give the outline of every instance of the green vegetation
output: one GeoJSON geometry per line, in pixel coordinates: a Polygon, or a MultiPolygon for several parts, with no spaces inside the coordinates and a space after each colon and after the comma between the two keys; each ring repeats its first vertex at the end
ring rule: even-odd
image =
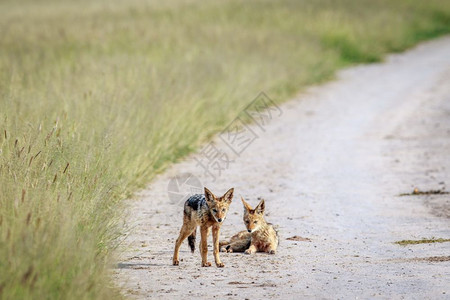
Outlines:
{"type": "Polygon", "coordinates": [[[438,190],[430,190],[422,191],[417,188],[416,188],[410,193],[402,193],[398,195],[401,196],[408,196],[427,195],[438,195],[449,194],[444,189],[438,190]]]}
{"type": "Polygon", "coordinates": [[[384,53],[402,50],[420,41],[450,32],[450,1],[392,0],[319,0],[315,1],[283,0],[224,0],[120,1],[116,0],[76,1],[61,0],[15,1],[1,0],[0,8],[0,299],[97,299],[117,297],[107,274],[112,261],[111,255],[120,235],[120,200],[148,182],[169,164],[191,152],[229,122],[262,90],[277,101],[285,101],[303,87],[331,79],[337,69],[356,63],[380,61],[384,53]]]}
{"type": "Polygon", "coordinates": [[[403,240],[395,242],[395,244],[401,245],[403,246],[416,244],[433,243],[439,243],[450,242],[450,239],[437,238],[439,239],[434,238],[428,239],[425,238],[421,240],[403,240]]]}

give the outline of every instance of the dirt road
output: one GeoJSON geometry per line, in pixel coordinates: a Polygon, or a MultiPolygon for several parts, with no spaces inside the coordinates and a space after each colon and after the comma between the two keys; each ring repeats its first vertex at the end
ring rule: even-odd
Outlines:
{"type": "MultiPolygon", "coordinates": [[[[137,199],[128,202],[130,210],[129,220],[130,232],[122,258],[113,272],[125,295],[138,298],[218,298],[222,299],[303,298],[346,299],[351,298],[450,299],[450,243],[430,243],[401,246],[393,242],[404,240],[419,240],[423,238],[450,238],[450,195],[444,194],[398,196],[403,193],[410,193],[416,188],[422,191],[450,190],[450,37],[423,44],[403,54],[389,56],[385,63],[351,68],[340,73],[336,81],[310,89],[274,112],[272,120],[262,126],[253,125],[250,129],[255,138],[215,181],[196,162],[203,157],[201,152],[176,165],[153,182],[137,199]],[[182,221],[182,208],[174,195],[168,197],[168,183],[176,175],[182,182],[187,177],[186,173],[193,173],[191,186],[205,185],[219,194],[234,186],[236,194],[221,233],[224,238],[243,229],[241,195],[255,205],[260,197],[266,200],[267,220],[279,226],[281,241],[277,255],[258,254],[252,255],[221,253],[225,268],[200,268],[200,253],[191,254],[186,243],[181,247],[179,268],[171,265],[172,250],[182,221]],[[311,241],[292,241],[286,239],[296,235],[311,241]]],[[[215,147],[232,155],[224,141],[217,137],[215,147]]],[[[213,261],[210,247],[209,258],[213,261]]]]}

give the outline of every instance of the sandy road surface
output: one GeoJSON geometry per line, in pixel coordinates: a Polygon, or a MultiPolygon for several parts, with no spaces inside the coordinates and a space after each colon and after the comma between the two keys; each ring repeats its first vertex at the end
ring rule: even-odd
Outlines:
{"type": "MultiPolygon", "coordinates": [[[[280,107],[282,114],[263,127],[251,126],[258,136],[214,183],[196,164],[195,157],[200,158],[200,153],[174,166],[140,193],[140,199],[128,201],[130,212],[128,220],[131,232],[124,244],[124,252],[114,272],[114,277],[126,295],[138,298],[182,298],[261,299],[265,297],[286,299],[297,298],[385,298],[450,299],[450,243],[438,243],[400,246],[393,243],[403,239],[450,238],[450,195],[398,196],[414,189],[435,190],[450,189],[450,37],[423,44],[404,54],[389,56],[385,63],[351,68],[340,73],[336,81],[311,89],[280,107]],[[249,255],[221,253],[225,268],[200,268],[200,253],[190,254],[186,241],[181,249],[179,268],[171,265],[173,247],[182,219],[182,207],[167,196],[168,184],[171,177],[190,172],[214,192],[221,193],[233,185],[237,193],[221,233],[224,238],[243,228],[241,195],[255,205],[260,197],[266,198],[267,220],[278,225],[281,239],[278,253],[274,256],[263,254],[249,255]],[[294,235],[308,238],[312,241],[291,241],[285,239],[294,235]]],[[[228,152],[223,142],[217,139],[215,146],[228,152]]]]}

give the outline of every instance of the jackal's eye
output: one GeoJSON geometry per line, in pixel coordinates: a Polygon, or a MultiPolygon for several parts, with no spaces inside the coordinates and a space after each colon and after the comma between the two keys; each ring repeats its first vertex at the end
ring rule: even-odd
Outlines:
{"type": "Polygon", "coordinates": [[[254,224],[257,224],[257,221],[254,221],[254,224]]]}
{"type": "Polygon", "coordinates": [[[217,209],[213,209],[213,212],[216,213],[217,213],[217,209]]]}
{"type": "Polygon", "coordinates": [[[247,220],[244,222],[247,224],[249,224],[249,221],[247,220]]]}

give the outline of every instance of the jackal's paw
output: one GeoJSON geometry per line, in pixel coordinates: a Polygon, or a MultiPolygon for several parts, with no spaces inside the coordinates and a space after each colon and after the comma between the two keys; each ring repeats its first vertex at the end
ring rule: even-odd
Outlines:
{"type": "Polygon", "coordinates": [[[232,253],[233,251],[229,245],[228,246],[224,246],[220,248],[220,252],[232,253]]]}
{"type": "Polygon", "coordinates": [[[271,250],[267,253],[271,254],[275,254],[276,252],[276,250],[272,250],[274,249],[271,250]]]}
{"type": "Polygon", "coordinates": [[[216,263],[216,266],[219,268],[223,268],[225,266],[221,261],[220,263],[216,263]]]}
{"type": "Polygon", "coordinates": [[[205,262],[207,263],[202,263],[202,267],[210,267],[211,265],[211,263],[209,262],[205,262]]]}
{"type": "Polygon", "coordinates": [[[247,254],[252,254],[253,252],[249,249],[247,249],[247,251],[246,249],[244,253],[247,254]]]}
{"type": "Polygon", "coordinates": [[[173,260],[173,264],[174,266],[178,266],[179,265],[179,261],[177,260],[173,260]]]}

